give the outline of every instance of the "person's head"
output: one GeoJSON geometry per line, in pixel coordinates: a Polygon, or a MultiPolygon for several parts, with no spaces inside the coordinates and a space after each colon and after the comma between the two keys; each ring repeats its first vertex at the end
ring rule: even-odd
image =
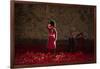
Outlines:
{"type": "Polygon", "coordinates": [[[50,29],[56,27],[55,22],[54,20],[49,20],[48,27],[50,29]]]}

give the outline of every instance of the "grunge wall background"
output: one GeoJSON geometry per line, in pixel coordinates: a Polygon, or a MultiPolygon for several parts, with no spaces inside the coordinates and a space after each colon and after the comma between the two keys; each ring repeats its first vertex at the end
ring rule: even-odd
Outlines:
{"type": "Polygon", "coordinates": [[[79,32],[83,32],[86,36],[86,38],[94,38],[94,24],[95,20],[94,17],[95,13],[94,15],[95,10],[94,10],[93,6],[78,6],[64,5],[54,4],[42,3],[38,3],[32,2],[34,3],[16,3],[15,6],[15,28],[16,40],[21,40],[26,39],[24,40],[31,39],[47,39],[48,35],[47,25],[48,23],[48,19],[52,18],[53,19],[56,21],[57,28],[58,34],[58,40],[63,40],[70,36],[69,32],[74,32],[78,33],[79,32]]]}

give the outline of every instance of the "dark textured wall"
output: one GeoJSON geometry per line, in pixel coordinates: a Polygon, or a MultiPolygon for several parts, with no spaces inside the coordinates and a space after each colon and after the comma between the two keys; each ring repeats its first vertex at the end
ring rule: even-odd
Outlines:
{"type": "Polygon", "coordinates": [[[86,37],[93,38],[94,34],[94,21],[95,23],[94,17],[95,13],[94,15],[94,7],[90,6],[77,6],[57,4],[38,3],[15,3],[15,29],[16,39],[43,39],[47,39],[48,35],[47,25],[48,23],[48,19],[51,18],[55,20],[56,22],[58,34],[58,39],[62,39],[62,40],[66,38],[64,37],[71,35],[68,33],[72,31],[77,33],[78,32],[83,32],[88,36],[86,37]]]}

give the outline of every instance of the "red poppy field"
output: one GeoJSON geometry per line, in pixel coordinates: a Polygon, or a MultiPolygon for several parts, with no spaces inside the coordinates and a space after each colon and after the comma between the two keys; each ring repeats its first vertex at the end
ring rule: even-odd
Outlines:
{"type": "Polygon", "coordinates": [[[55,54],[51,54],[49,51],[48,53],[38,52],[37,53],[30,51],[31,52],[28,51],[22,54],[19,54],[21,53],[16,54],[15,60],[15,64],[18,65],[29,65],[33,64],[31,65],[35,64],[39,65],[37,64],[49,64],[47,65],[52,64],[75,64],[90,63],[95,62],[95,57],[93,55],[87,54],[80,52],[71,53],[65,52],[59,52],[55,54]]]}
{"type": "MultiPolygon", "coordinates": [[[[32,43],[30,42],[31,43],[26,42],[22,43],[17,43],[15,46],[15,54],[14,61],[14,65],[19,66],[23,65],[30,66],[30,65],[35,66],[55,65],[62,65],[66,64],[64,65],[79,64],[83,64],[92,63],[96,63],[96,53],[93,41],[86,41],[86,43],[85,44],[81,43],[83,44],[78,43],[75,47],[75,44],[74,47],[70,47],[72,46],[66,44],[66,45],[63,43],[62,44],[59,42],[58,42],[56,50],[53,52],[48,50],[46,44],[44,43],[45,44],[40,43],[42,44],[39,43],[33,44],[33,41],[32,43]],[[78,47],[79,46],[81,47],[78,47]]],[[[63,42],[65,41],[61,41],[63,42]]]]}

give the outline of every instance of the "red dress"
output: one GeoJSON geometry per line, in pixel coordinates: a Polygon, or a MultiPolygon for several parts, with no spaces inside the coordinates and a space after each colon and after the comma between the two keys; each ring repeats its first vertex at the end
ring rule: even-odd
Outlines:
{"type": "Polygon", "coordinates": [[[55,49],[56,47],[56,43],[57,33],[56,35],[57,32],[55,28],[51,29],[48,28],[49,33],[48,36],[48,49],[55,49]]]}

